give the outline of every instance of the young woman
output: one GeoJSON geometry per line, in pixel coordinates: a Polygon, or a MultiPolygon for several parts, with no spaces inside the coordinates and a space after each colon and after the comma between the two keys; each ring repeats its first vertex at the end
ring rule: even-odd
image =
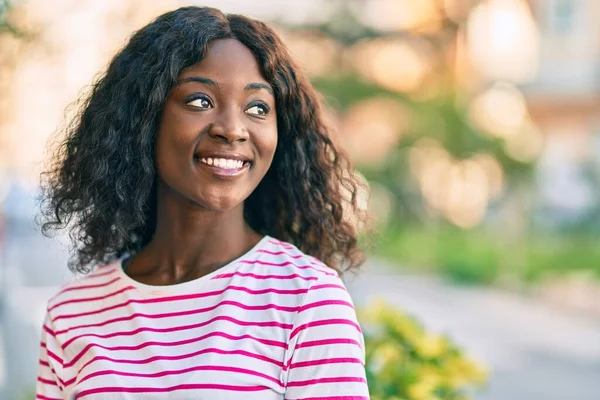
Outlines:
{"type": "Polygon", "coordinates": [[[41,345],[37,399],[368,399],[365,376],[363,339],[350,298],[337,273],[361,264],[356,230],[347,215],[360,215],[356,200],[358,187],[345,157],[335,148],[323,123],[318,98],[272,29],[263,23],[238,15],[226,15],[213,8],[186,7],[163,15],[133,35],[96,84],[67,132],[54,166],[45,176],[44,231],[69,227],[77,249],[70,268],[85,275],[73,280],[49,301],[41,345]]]}

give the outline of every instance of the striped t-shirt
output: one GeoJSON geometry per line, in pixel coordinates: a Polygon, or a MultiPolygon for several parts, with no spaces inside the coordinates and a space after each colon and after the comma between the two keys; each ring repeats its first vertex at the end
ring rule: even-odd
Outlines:
{"type": "Polygon", "coordinates": [[[245,400],[306,399],[369,399],[365,375],[363,338],[350,297],[336,272],[290,244],[266,236],[248,253],[214,272],[195,280],[168,286],[150,286],[135,281],[124,273],[121,259],[65,285],[48,303],[48,311],[43,328],[36,399],[241,399],[245,400]]]}

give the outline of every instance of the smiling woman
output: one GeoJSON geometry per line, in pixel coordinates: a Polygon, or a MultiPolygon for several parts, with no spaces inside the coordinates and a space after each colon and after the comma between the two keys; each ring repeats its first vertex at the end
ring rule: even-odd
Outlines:
{"type": "Polygon", "coordinates": [[[85,276],[75,279],[49,300],[43,331],[37,392],[37,399],[318,399],[368,399],[364,362],[364,342],[351,299],[339,277],[341,271],[358,267],[362,261],[356,226],[349,221],[363,221],[356,201],[360,183],[354,180],[348,161],[334,146],[322,119],[318,98],[273,30],[261,22],[208,8],[186,7],[164,14],[132,36],[129,42],[114,58],[66,132],[53,166],[44,176],[44,232],[70,227],[76,250],[69,267],[85,276]]]}

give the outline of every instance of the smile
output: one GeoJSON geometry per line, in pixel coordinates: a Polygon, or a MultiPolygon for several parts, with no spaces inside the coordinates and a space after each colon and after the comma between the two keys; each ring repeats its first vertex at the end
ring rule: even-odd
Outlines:
{"type": "Polygon", "coordinates": [[[220,158],[210,158],[200,158],[199,160],[201,165],[208,168],[210,170],[215,174],[223,176],[236,176],[241,174],[247,170],[250,163],[249,161],[236,160],[232,159],[220,158]]]}

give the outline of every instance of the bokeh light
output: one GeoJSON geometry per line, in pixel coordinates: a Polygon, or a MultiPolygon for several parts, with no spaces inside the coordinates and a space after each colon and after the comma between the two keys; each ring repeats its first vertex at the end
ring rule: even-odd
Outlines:
{"type": "Polygon", "coordinates": [[[402,134],[406,129],[408,117],[407,111],[396,101],[387,97],[375,97],[354,105],[346,111],[341,128],[343,133],[344,145],[356,163],[361,163],[379,165],[385,162],[386,158],[395,145],[400,139],[402,134]]]}
{"type": "Polygon", "coordinates": [[[471,13],[467,26],[467,36],[472,61],[482,74],[489,78],[522,83],[533,78],[538,69],[539,41],[539,34],[527,3],[522,0],[486,0],[477,5],[471,13]]]}
{"type": "Polygon", "coordinates": [[[475,98],[472,102],[470,112],[471,119],[486,132],[505,138],[516,135],[520,132],[528,117],[527,107],[524,96],[517,87],[509,83],[497,82],[490,88],[475,98]]]}
{"type": "Polygon", "coordinates": [[[356,70],[364,77],[372,82],[390,90],[401,92],[410,92],[419,88],[430,69],[430,63],[423,44],[418,41],[394,40],[366,40],[351,48],[347,57],[351,59],[356,70]]]}

